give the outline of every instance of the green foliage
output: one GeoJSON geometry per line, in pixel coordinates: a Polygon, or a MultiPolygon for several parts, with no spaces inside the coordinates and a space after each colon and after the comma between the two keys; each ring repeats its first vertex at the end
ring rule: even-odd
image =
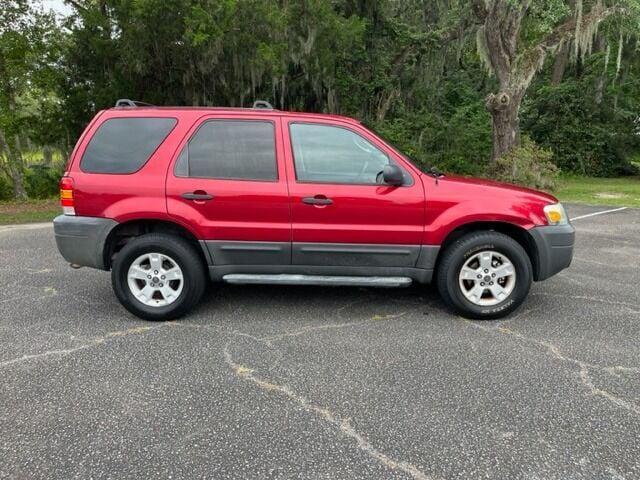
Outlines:
{"type": "Polygon", "coordinates": [[[11,199],[13,196],[13,189],[11,184],[9,180],[4,176],[0,175],[0,201],[5,201],[11,199]]]}
{"type": "Polygon", "coordinates": [[[542,148],[526,136],[521,139],[521,145],[497,160],[496,164],[492,166],[489,173],[497,180],[543,190],[555,190],[560,170],[552,163],[553,154],[550,150],[542,148]]]}
{"type": "MultiPolygon", "coordinates": [[[[45,199],[57,196],[59,189],[59,181],[64,171],[64,166],[47,166],[39,164],[35,164],[25,168],[24,177],[26,190],[30,199],[45,199]]],[[[10,200],[13,196],[13,191],[11,183],[5,176],[0,175],[0,201],[10,200]]]]}
{"type": "Polygon", "coordinates": [[[33,165],[26,171],[25,180],[25,185],[29,198],[36,199],[43,199],[50,198],[58,194],[59,188],[59,180],[63,173],[63,168],[58,168],[40,165],[33,165]]]}
{"type": "Polygon", "coordinates": [[[615,78],[615,66],[610,62],[608,72],[603,77],[604,63],[604,54],[598,54],[591,58],[588,62],[557,86],[541,84],[531,90],[522,112],[522,127],[537,143],[553,151],[556,164],[565,171],[594,176],[610,176],[633,174],[636,170],[629,160],[640,148],[640,139],[637,122],[640,105],[640,77],[634,72],[625,72],[622,77],[615,78]]]}

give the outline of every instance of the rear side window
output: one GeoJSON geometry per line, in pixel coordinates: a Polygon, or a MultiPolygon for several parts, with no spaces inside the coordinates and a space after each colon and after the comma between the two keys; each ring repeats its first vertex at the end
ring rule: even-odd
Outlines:
{"type": "Polygon", "coordinates": [[[81,169],[85,172],[91,173],[124,174],[132,173],[140,169],[147,161],[172,130],[177,122],[175,118],[114,118],[106,121],[99,127],[90,141],[83,155],[81,162],[81,169]]]}
{"type": "Polygon", "coordinates": [[[261,121],[210,120],[204,123],[197,131],[180,154],[174,171],[177,176],[223,179],[274,181],[278,179],[275,146],[275,130],[273,122],[261,121]]]}

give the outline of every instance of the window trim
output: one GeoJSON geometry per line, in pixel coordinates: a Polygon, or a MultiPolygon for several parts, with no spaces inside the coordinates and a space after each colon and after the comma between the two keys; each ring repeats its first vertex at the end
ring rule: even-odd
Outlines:
{"type": "Polygon", "coordinates": [[[412,175],[408,172],[406,168],[377,145],[355,130],[342,125],[330,123],[303,121],[294,121],[288,121],[289,143],[295,176],[296,183],[301,184],[336,185],[363,186],[368,186],[400,188],[410,187],[414,185],[415,181],[412,175]],[[386,156],[391,162],[399,167],[405,175],[409,177],[410,181],[404,183],[396,186],[383,183],[362,183],[340,182],[310,181],[306,181],[298,179],[298,172],[296,166],[296,161],[291,128],[294,125],[309,125],[320,126],[343,129],[358,136],[373,146],[386,156]]]}
{"type": "Polygon", "coordinates": [[[92,175],[133,175],[139,172],[147,165],[167,139],[175,129],[179,123],[179,119],[177,117],[169,116],[146,115],[144,116],[114,116],[106,119],[102,122],[98,124],[91,134],[89,139],[84,147],[78,163],[78,167],[82,173],[92,175]],[[112,120],[121,120],[123,119],[164,119],[173,120],[174,124],[171,128],[158,144],[145,161],[134,171],[124,173],[110,172],[95,172],[83,169],[83,163],[87,151],[93,139],[103,125],[112,120]]]}
{"type": "MultiPolygon", "coordinates": [[[[278,147],[277,143],[278,137],[277,125],[275,121],[271,119],[224,118],[217,117],[212,118],[208,117],[201,121],[199,125],[192,132],[176,152],[172,172],[174,178],[207,180],[228,181],[258,182],[263,183],[280,183],[280,178],[278,155],[278,147]],[[265,123],[270,123],[273,127],[273,140],[275,168],[276,177],[273,179],[254,179],[242,178],[220,177],[206,177],[186,175],[188,176],[177,175],[176,171],[179,161],[180,156],[184,150],[203,127],[209,122],[231,122],[238,123],[242,122],[265,123]]],[[[189,172],[189,156],[187,151],[187,166],[189,172]]]]}

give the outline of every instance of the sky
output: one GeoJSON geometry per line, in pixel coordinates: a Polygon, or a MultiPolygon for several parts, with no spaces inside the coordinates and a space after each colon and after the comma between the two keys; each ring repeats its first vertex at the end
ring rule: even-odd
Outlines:
{"type": "Polygon", "coordinates": [[[71,13],[71,8],[66,5],[63,0],[35,0],[34,3],[39,3],[43,5],[46,10],[52,9],[58,13],[64,15],[71,13]]]}

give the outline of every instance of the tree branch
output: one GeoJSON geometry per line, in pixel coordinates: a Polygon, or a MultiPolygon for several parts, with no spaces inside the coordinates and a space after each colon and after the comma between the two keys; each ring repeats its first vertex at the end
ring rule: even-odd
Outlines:
{"type": "Polygon", "coordinates": [[[517,51],[517,44],[519,37],[522,22],[528,10],[530,4],[530,0],[524,0],[519,8],[511,7],[506,8],[503,32],[503,41],[505,45],[505,49],[511,59],[515,58],[517,51]],[[513,13],[512,9],[516,9],[518,11],[513,13]]]}
{"type": "MultiPolygon", "coordinates": [[[[574,37],[576,29],[577,18],[573,16],[562,24],[557,27],[533,49],[553,50],[561,43],[574,37]]],[[[622,14],[627,12],[626,8],[620,6],[616,6],[605,8],[594,6],[587,15],[583,15],[581,24],[583,28],[602,22],[608,17],[615,14],[622,14]]]]}
{"type": "MultiPolygon", "coordinates": [[[[535,73],[542,65],[548,52],[555,50],[559,45],[575,37],[577,17],[573,16],[566,21],[558,26],[539,43],[523,54],[519,73],[517,81],[526,88],[529,84],[535,73]]],[[[582,28],[588,28],[604,20],[609,16],[620,13],[626,13],[626,8],[619,6],[605,8],[594,6],[589,13],[582,16],[582,28]]]]}
{"type": "Polygon", "coordinates": [[[509,15],[511,8],[504,0],[493,0],[486,14],[484,25],[484,33],[489,59],[493,70],[501,85],[504,86],[508,84],[511,74],[512,63],[516,58],[510,54],[509,44],[516,45],[517,39],[511,37],[515,32],[508,32],[509,15]],[[503,33],[509,36],[508,38],[503,37],[503,33]]]}

